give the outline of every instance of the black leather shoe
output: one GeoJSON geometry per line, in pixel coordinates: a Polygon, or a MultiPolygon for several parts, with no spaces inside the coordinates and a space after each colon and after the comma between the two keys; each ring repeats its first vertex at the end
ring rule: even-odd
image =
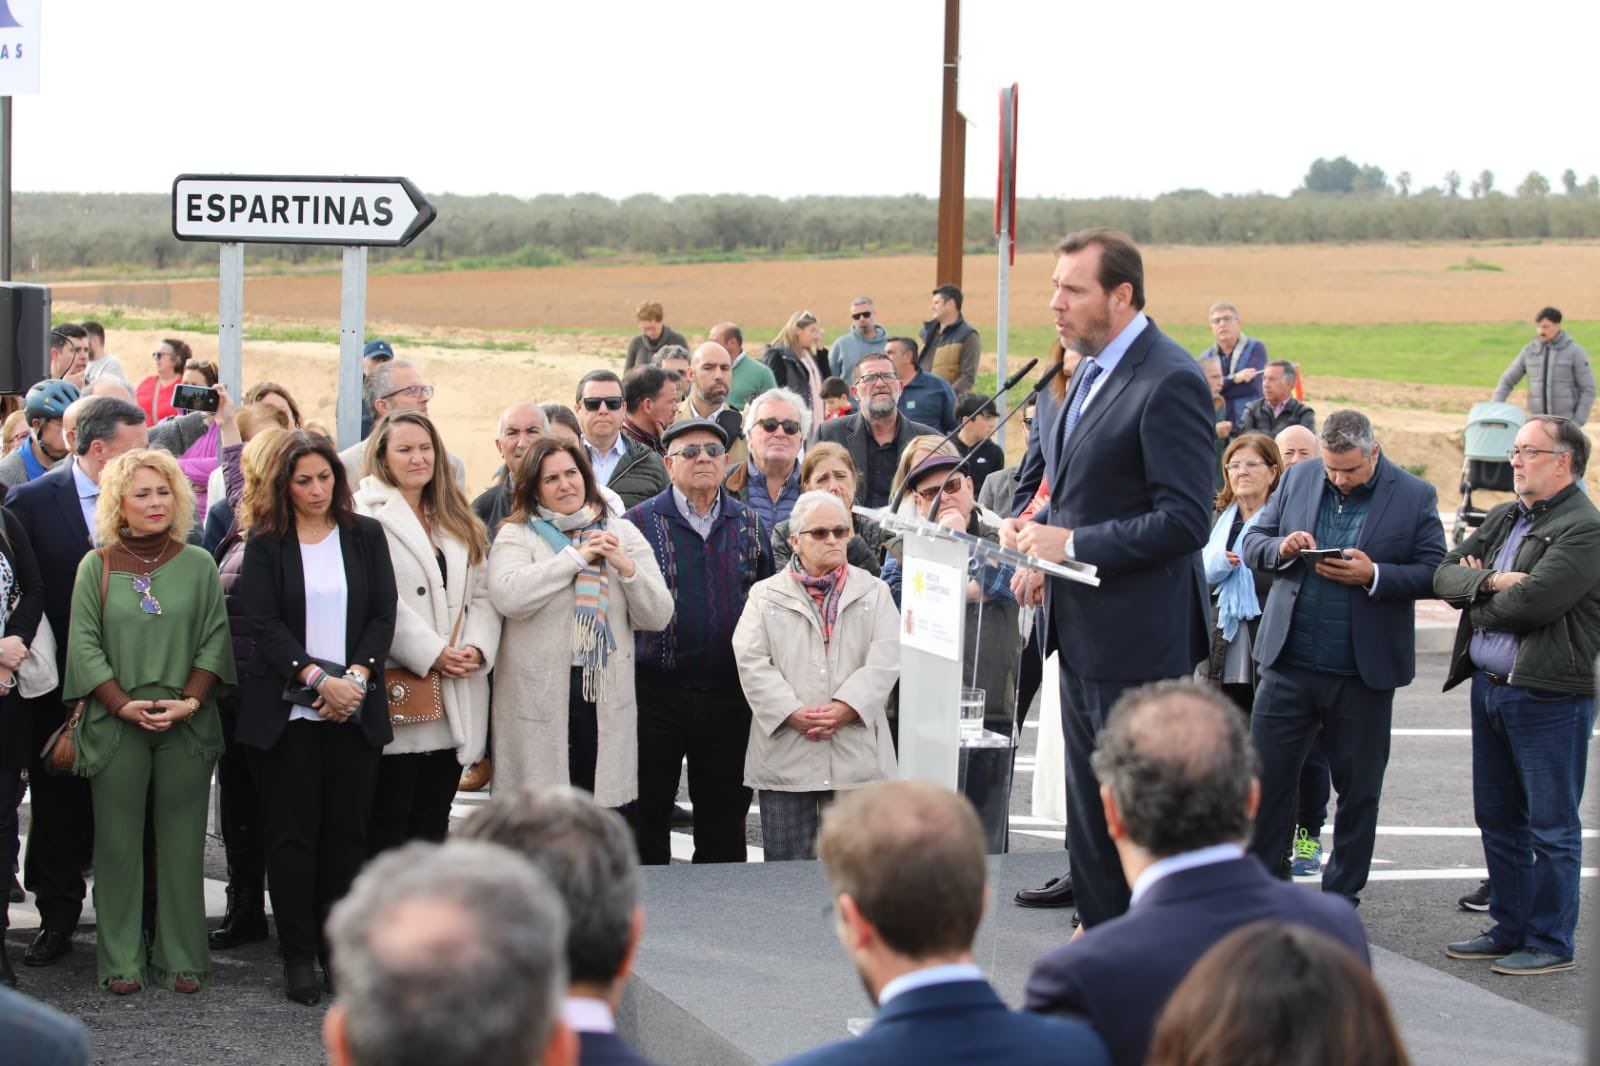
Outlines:
{"type": "Polygon", "coordinates": [[[317,977],[315,968],[311,963],[297,964],[285,963],[285,982],[287,998],[297,1003],[310,1006],[319,1004],[322,994],[322,986],[317,977]]]}
{"type": "Polygon", "coordinates": [[[210,948],[224,950],[267,939],[269,935],[268,924],[264,913],[238,910],[230,910],[225,916],[219,927],[208,934],[210,948]]]}
{"type": "Polygon", "coordinates": [[[37,967],[50,965],[66,955],[71,949],[71,938],[69,933],[46,928],[41,930],[25,951],[23,960],[26,965],[37,967]]]}
{"type": "Polygon", "coordinates": [[[12,873],[9,892],[9,901],[12,903],[23,903],[26,899],[26,895],[23,887],[15,874],[12,873]]]}
{"type": "Polygon", "coordinates": [[[17,985],[17,978],[4,949],[3,944],[0,944],[0,985],[14,989],[17,985]]]}
{"type": "Polygon", "coordinates": [[[1055,878],[1051,878],[1041,889],[1022,889],[1015,894],[1015,902],[1021,906],[1037,908],[1058,908],[1072,906],[1075,901],[1071,873],[1055,878]]]}
{"type": "Polygon", "coordinates": [[[692,811],[678,804],[674,804],[669,824],[673,828],[688,828],[694,825],[694,816],[692,811]]]}

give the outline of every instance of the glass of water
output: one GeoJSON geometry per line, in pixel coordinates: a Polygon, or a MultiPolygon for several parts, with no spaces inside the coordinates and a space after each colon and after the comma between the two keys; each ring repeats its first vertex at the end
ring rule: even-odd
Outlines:
{"type": "Polygon", "coordinates": [[[961,688],[959,707],[960,721],[960,737],[962,741],[976,740],[982,736],[986,696],[985,690],[980,688],[961,688]]]}

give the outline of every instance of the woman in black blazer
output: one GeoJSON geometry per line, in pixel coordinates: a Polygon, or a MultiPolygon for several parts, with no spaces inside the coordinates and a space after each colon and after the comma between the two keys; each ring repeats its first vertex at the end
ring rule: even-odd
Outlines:
{"type": "MultiPolygon", "coordinates": [[[[44,612],[44,583],[26,531],[10,510],[0,508],[0,632],[0,757],[0,863],[4,864],[8,893],[20,888],[13,871],[20,851],[18,809],[24,788],[23,773],[29,766],[33,750],[31,720],[16,686],[16,670],[25,658],[44,612]]],[[[13,971],[0,943],[0,984],[15,986],[13,971]]],[[[0,941],[7,926],[9,897],[0,900],[0,941]]]]}
{"type": "Polygon", "coordinates": [[[269,887],[285,969],[286,991],[291,1000],[312,1005],[322,996],[313,963],[329,967],[322,927],[330,908],[345,893],[365,859],[367,826],[382,748],[393,738],[381,676],[396,621],[396,589],[386,538],[378,522],[355,514],[343,464],[327,439],[298,430],[287,434],[269,461],[269,499],[248,535],[240,584],[255,639],[255,651],[240,685],[242,697],[234,740],[246,748],[261,789],[269,887]]]}

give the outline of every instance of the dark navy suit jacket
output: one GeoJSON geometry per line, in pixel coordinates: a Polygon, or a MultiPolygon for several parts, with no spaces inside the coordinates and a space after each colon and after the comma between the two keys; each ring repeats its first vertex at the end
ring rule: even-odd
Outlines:
{"type": "Polygon", "coordinates": [[[1370,959],[1362,924],[1348,900],[1271,878],[1255,858],[1247,857],[1169,874],[1154,884],[1126,914],[1096,925],[1079,938],[1049,952],[1037,961],[1026,985],[1027,1010],[1083,1019],[1106,1041],[1116,1066],[1142,1065],[1159,1013],[1178,984],[1211,946],[1237,928],[1258,920],[1275,920],[1308,926],[1348,946],[1369,967],[1370,959]]]}
{"type": "Polygon", "coordinates": [[[4,502],[23,526],[32,545],[44,581],[45,611],[56,640],[59,672],[64,676],[71,603],[79,564],[93,546],[88,527],[84,519],[73,474],[73,463],[64,463],[34,480],[11,488],[4,502]]]}
{"type": "Polygon", "coordinates": [[[1073,530],[1075,557],[1098,567],[1101,586],[1095,588],[1063,580],[1050,581],[1050,618],[1065,668],[1086,679],[1098,681],[1145,681],[1189,675],[1208,650],[1207,596],[1200,554],[1208,538],[1213,510],[1215,448],[1214,409],[1208,386],[1194,359],[1150,321],[1106,378],[1074,430],[1064,455],[1059,455],[1063,415],[1088,361],[1082,361],[1062,401],[1048,390],[1041,396],[1011,511],[1020,512],[1048,476],[1051,505],[1035,519],[1073,530]]]}
{"type": "Polygon", "coordinates": [[[1103,1042],[1082,1024],[1009,1011],[986,981],[961,981],[913,989],[893,998],[880,1011],[871,1029],[863,1036],[820,1047],[784,1061],[787,1066],[934,1066],[941,1063],[991,1063],[1009,1066],[1104,1066],[1109,1062],[1103,1042]]]}
{"type": "MultiPolygon", "coordinates": [[[[1375,595],[1357,587],[1351,594],[1351,629],[1356,665],[1362,683],[1371,688],[1392,690],[1411,683],[1415,673],[1415,600],[1432,597],[1433,574],[1443,559],[1446,549],[1434,487],[1396,466],[1380,453],[1372,497],[1356,546],[1379,566],[1375,595]]],[[[1238,551],[1245,565],[1257,572],[1276,574],[1253,643],[1254,659],[1263,666],[1274,665],[1286,645],[1295,602],[1309,568],[1298,556],[1285,567],[1277,554],[1281,540],[1294,531],[1314,532],[1326,482],[1321,461],[1307,460],[1289,469],[1254,525],[1241,536],[1238,551]]]]}
{"type": "Polygon", "coordinates": [[[640,1055],[615,1033],[579,1032],[580,1050],[577,1066],[652,1066],[649,1060],[640,1055]]]}

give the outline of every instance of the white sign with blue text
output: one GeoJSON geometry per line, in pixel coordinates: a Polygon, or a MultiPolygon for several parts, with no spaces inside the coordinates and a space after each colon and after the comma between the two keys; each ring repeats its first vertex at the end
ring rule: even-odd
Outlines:
{"type": "Polygon", "coordinates": [[[40,73],[39,54],[41,0],[0,0],[0,96],[38,94],[40,73]]]}

